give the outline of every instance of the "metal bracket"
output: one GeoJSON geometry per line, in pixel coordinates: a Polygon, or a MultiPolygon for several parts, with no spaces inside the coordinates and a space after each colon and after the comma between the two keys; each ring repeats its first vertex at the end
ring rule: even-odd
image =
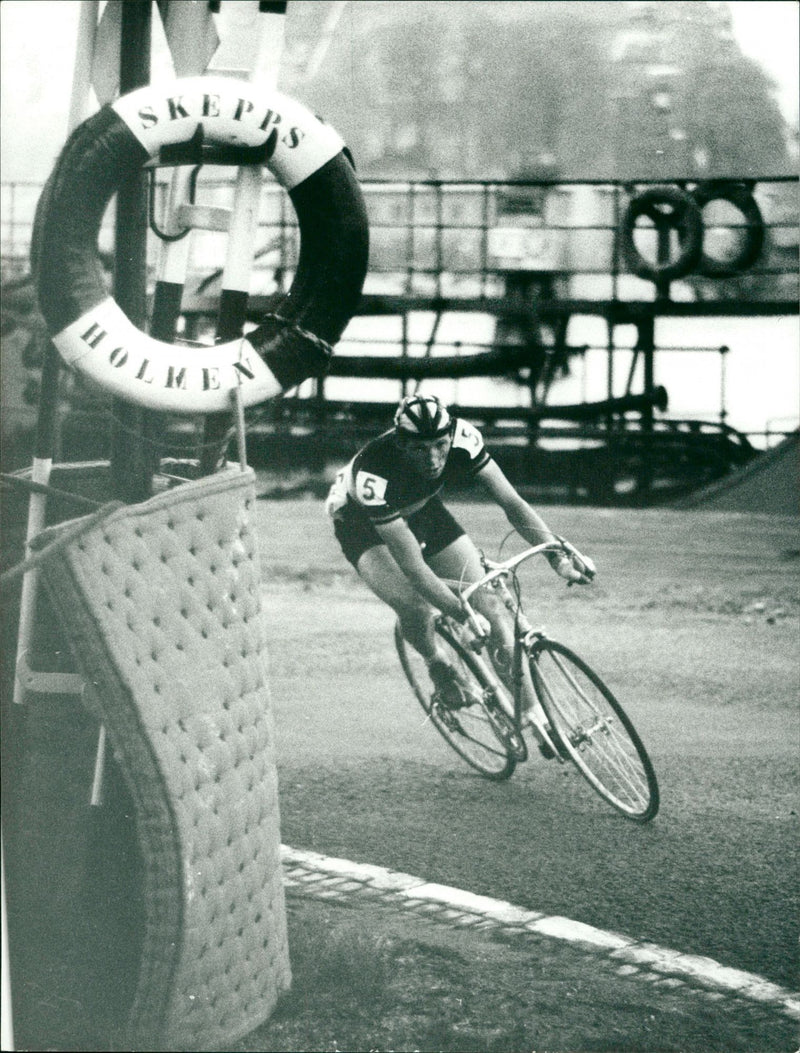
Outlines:
{"type": "Polygon", "coordinates": [[[25,692],[45,694],[66,694],[83,695],[85,684],[83,677],[79,674],[63,672],[47,672],[32,670],[27,662],[27,652],[23,652],[18,659],[16,667],[16,677],[21,689],[25,692]]]}

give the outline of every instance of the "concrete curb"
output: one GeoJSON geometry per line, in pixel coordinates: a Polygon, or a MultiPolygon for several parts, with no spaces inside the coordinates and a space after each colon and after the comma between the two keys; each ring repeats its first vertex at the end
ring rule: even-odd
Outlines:
{"type": "Polygon", "coordinates": [[[281,845],[281,855],[286,893],[335,900],[357,895],[462,928],[503,931],[512,934],[564,941],[583,951],[603,955],[621,976],[637,976],[674,988],[683,985],[706,994],[711,999],[736,998],[759,1004],[800,1022],[800,993],[791,992],[757,975],[724,966],[710,958],[690,955],[594,927],[565,917],[550,916],[453,887],[427,882],[421,878],[376,866],[330,857],[281,845]]]}

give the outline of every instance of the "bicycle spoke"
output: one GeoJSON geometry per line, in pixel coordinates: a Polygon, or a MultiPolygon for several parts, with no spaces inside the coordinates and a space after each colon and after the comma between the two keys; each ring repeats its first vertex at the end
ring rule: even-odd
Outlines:
{"type": "Polygon", "coordinates": [[[434,709],[435,715],[434,719],[442,721],[450,731],[459,734],[481,748],[499,756],[505,756],[505,748],[496,748],[490,741],[495,732],[495,728],[482,706],[474,706],[475,712],[470,707],[454,712],[441,705],[435,705],[434,709]]]}
{"type": "Polygon", "coordinates": [[[465,704],[456,706],[439,697],[431,681],[424,661],[403,639],[398,627],[395,634],[396,645],[402,666],[420,704],[437,730],[454,750],[469,764],[488,778],[496,780],[506,779],[513,773],[517,760],[521,758],[518,744],[514,744],[506,729],[491,712],[491,692],[484,680],[479,661],[466,651],[443,625],[438,631],[450,664],[456,673],[465,704]]]}
{"type": "Polygon", "coordinates": [[[619,734],[619,723],[613,715],[601,714],[597,706],[578,682],[560,655],[553,653],[551,658],[575,693],[594,717],[594,723],[588,727],[580,726],[580,743],[588,745],[601,753],[609,768],[618,774],[620,786],[627,786],[633,800],[644,804],[648,795],[643,791],[641,778],[642,767],[635,747],[625,733],[619,734]],[[603,740],[605,735],[609,741],[603,740]]]}
{"type": "Polygon", "coordinates": [[[652,818],[658,807],[657,785],[650,761],[630,722],[613,696],[592,671],[567,649],[551,641],[545,641],[534,655],[533,669],[535,682],[544,708],[565,744],[568,753],[583,775],[606,800],[628,817],[643,820],[652,818]]]}
{"type": "Polygon", "coordinates": [[[575,750],[584,754],[593,750],[592,759],[586,758],[586,763],[591,763],[592,770],[608,789],[623,803],[627,803],[632,807],[641,807],[647,800],[646,783],[642,786],[641,769],[637,772],[635,763],[636,757],[634,747],[623,737],[610,738],[613,734],[609,721],[597,713],[596,707],[581,688],[565,670],[557,655],[553,655],[554,664],[558,666],[572,691],[561,693],[557,699],[548,691],[550,699],[556,709],[563,714],[571,728],[566,737],[575,750]],[[579,703],[583,703],[589,712],[582,711],[579,703]],[[633,750],[633,758],[629,754],[629,750],[633,750]]]}

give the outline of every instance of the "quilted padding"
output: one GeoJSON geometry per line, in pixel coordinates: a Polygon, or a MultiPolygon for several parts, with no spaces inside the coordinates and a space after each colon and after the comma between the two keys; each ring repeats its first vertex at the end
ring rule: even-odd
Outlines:
{"type": "MultiPolygon", "coordinates": [[[[252,514],[255,498],[253,472],[232,468],[208,478],[184,484],[139,505],[122,508],[44,565],[41,574],[90,690],[86,699],[104,725],[135,804],[137,833],[144,861],[145,930],[136,994],[129,1021],[128,1049],[222,1049],[267,1019],[280,992],[290,984],[280,847],[278,793],[260,591],[260,569],[252,514]]],[[[45,531],[47,541],[57,535],[64,525],[45,531]]]]}

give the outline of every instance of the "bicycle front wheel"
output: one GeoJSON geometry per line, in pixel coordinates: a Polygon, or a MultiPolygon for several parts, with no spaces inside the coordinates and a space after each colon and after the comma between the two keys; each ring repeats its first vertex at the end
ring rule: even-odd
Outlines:
{"type": "Polygon", "coordinates": [[[496,781],[508,779],[514,772],[518,758],[525,750],[524,742],[497,701],[477,658],[466,649],[444,625],[437,623],[437,632],[448,661],[457,672],[464,694],[464,705],[454,709],[438,697],[423,658],[405,641],[399,623],[395,627],[395,642],[402,667],[418,701],[436,729],[461,758],[487,778],[496,781]]]}
{"type": "Polygon", "coordinates": [[[537,694],[544,710],[570,758],[599,795],[629,819],[645,823],[656,815],[659,807],[659,791],[654,769],[643,744],[630,719],[609,689],[589,666],[567,647],[543,638],[533,646],[531,653],[531,669],[537,694]]]}

